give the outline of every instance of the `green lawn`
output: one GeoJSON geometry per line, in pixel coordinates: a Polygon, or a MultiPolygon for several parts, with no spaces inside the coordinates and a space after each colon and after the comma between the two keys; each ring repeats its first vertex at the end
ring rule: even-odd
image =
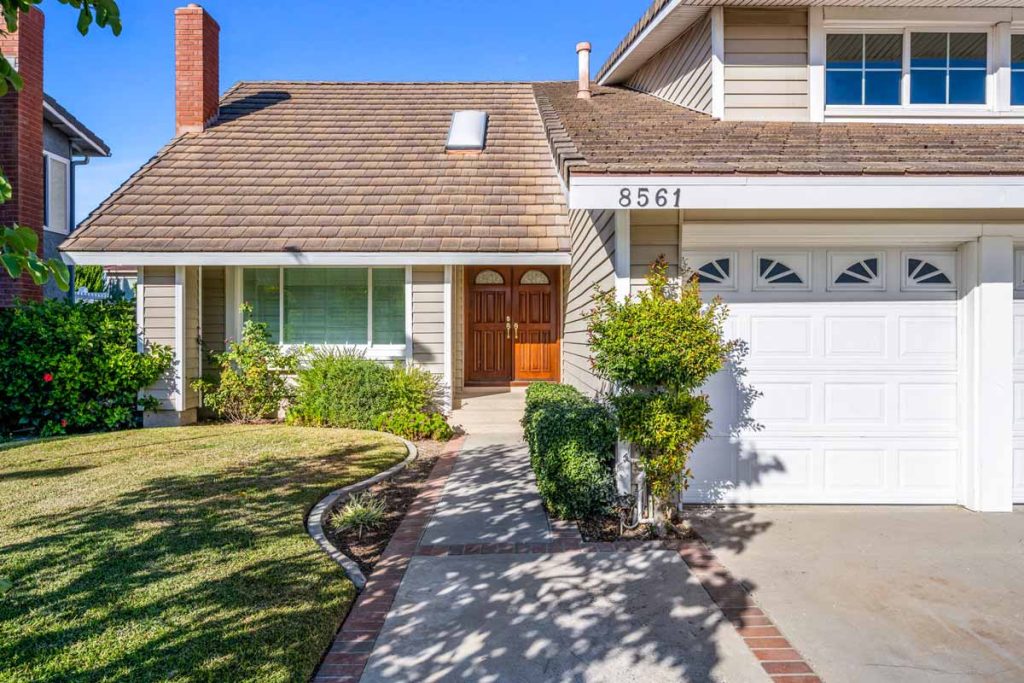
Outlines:
{"type": "Polygon", "coordinates": [[[405,458],[404,446],[398,440],[367,432],[290,427],[215,425],[71,437],[0,448],[0,574],[15,586],[0,600],[0,681],[306,681],[355,597],[352,584],[307,535],[303,523],[306,512],[328,491],[374,474],[405,458]]]}

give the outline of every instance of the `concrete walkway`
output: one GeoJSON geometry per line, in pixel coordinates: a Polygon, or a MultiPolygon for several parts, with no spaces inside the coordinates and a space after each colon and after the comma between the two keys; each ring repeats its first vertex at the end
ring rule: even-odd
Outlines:
{"type": "MultiPolygon", "coordinates": [[[[518,553],[412,558],[363,672],[362,681],[649,681],[766,681],[766,673],[675,551],[648,550],[599,553],[580,551],[534,554],[518,553]]],[[[471,397],[453,419],[469,433],[433,516],[422,534],[420,544],[500,543],[513,545],[551,541],[554,536],[540,502],[518,423],[522,410],[522,391],[497,393],[481,392],[471,397]]]]}

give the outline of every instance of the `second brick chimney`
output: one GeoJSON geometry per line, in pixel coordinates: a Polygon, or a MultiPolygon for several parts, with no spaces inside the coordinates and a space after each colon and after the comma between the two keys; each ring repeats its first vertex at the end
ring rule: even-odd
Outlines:
{"type": "MultiPolygon", "coordinates": [[[[41,250],[43,240],[44,204],[43,132],[43,50],[44,16],[37,8],[20,14],[18,32],[0,36],[0,51],[14,66],[22,77],[25,86],[18,92],[12,88],[0,100],[0,165],[13,187],[13,197],[0,207],[0,225],[9,226],[16,223],[37,231],[41,250]]],[[[43,290],[26,275],[12,281],[5,272],[0,271],[0,306],[8,306],[15,300],[41,300],[43,290]]]]}
{"type": "Polygon", "coordinates": [[[203,131],[217,116],[219,109],[219,26],[205,10],[194,2],[175,11],[176,122],[176,134],[203,131]]]}

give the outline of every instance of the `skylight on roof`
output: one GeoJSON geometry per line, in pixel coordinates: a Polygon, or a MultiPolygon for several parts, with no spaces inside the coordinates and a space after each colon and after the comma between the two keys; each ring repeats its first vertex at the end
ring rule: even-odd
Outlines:
{"type": "Polygon", "coordinates": [[[456,111],[452,116],[449,133],[446,145],[446,151],[482,151],[486,141],[488,114],[482,111],[467,111],[456,111]]]}

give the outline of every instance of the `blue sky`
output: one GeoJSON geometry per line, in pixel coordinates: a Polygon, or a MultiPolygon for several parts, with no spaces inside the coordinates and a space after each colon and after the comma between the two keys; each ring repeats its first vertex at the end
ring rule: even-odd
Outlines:
{"type": "MultiPolygon", "coordinates": [[[[394,0],[299,0],[293,3],[267,0],[207,0],[201,3],[221,25],[221,91],[240,80],[281,79],[324,80],[540,80],[575,79],[575,43],[588,39],[594,46],[593,65],[595,70],[648,5],[650,0],[394,0]],[[289,4],[293,9],[283,14],[276,9],[289,4]]],[[[95,28],[83,39],[74,28],[75,13],[55,0],[44,0],[41,7],[46,14],[45,89],[112,146],[113,157],[94,161],[78,175],[76,218],[80,220],[172,137],[174,124],[173,67],[173,10],[189,0],[120,0],[124,30],[118,39],[95,28]]]]}

